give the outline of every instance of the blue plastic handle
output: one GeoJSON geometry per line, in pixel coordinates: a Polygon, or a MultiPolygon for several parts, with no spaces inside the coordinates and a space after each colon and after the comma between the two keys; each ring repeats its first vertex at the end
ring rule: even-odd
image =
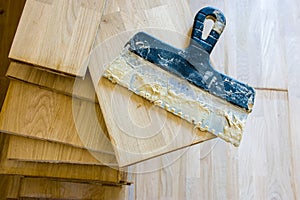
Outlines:
{"type": "Polygon", "coordinates": [[[218,40],[225,27],[226,23],[226,20],[224,15],[220,10],[210,7],[205,7],[199,11],[195,17],[194,22],[194,24],[192,32],[192,36],[191,45],[195,42],[199,44],[206,51],[210,54],[218,40]],[[202,35],[204,26],[204,23],[205,19],[211,19],[214,21],[214,25],[209,35],[206,39],[202,39],[202,35]]]}

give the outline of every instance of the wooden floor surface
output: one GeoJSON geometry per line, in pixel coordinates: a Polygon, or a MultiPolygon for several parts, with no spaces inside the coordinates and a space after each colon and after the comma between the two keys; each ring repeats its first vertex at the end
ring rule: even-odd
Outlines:
{"type": "MultiPolygon", "coordinates": [[[[212,59],[216,69],[255,87],[257,93],[253,111],[249,116],[243,138],[240,147],[236,148],[219,139],[215,139],[134,165],[130,167],[131,171],[136,172],[133,186],[127,187],[128,199],[146,200],[150,199],[165,200],[227,200],[245,200],[249,199],[258,200],[280,199],[285,200],[295,200],[300,199],[300,136],[299,132],[300,110],[300,56],[300,3],[296,0],[291,0],[283,2],[278,0],[248,0],[244,1],[198,0],[188,0],[194,15],[201,7],[209,5],[221,9],[227,18],[227,25],[221,37],[212,54],[212,59]]],[[[155,0],[151,6],[159,5],[162,0],[155,0]]],[[[135,23],[136,18],[131,21],[135,23]]],[[[114,5],[106,4],[113,7],[114,5]]]]}
{"type": "Polygon", "coordinates": [[[300,110],[300,56],[300,31],[299,27],[300,17],[300,2],[293,0],[284,3],[278,0],[230,1],[208,0],[189,0],[192,12],[196,13],[199,8],[209,5],[219,8],[223,11],[227,19],[227,25],[224,32],[212,53],[212,57],[215,68],[255,87],[257,94],[254,108],[248,119],[245,133],[240,147],[236,148],[218,139],[214,139],[190,148],[184,153],[173,152],[179,159],[170,159],[170,154],[140,164],[133,167],[140,172],[158,168],[153,172],[138,174],[135,181],[135,199],[200,199],[232,200],[237,199],[280,199],[285,200],[300,199],[300,136],[299,132],[300,110]],[[159,170],[159,166],[168,166],[159,170]]]}

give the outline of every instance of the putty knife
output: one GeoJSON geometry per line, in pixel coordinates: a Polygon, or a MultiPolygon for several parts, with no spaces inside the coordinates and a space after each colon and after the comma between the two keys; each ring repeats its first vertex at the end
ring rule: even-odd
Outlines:
{"type": "Polygon", "coordinates": [[[238,147],[239,145],[245,125],[247,116],[251,112],[254,103],[255,93],[254,89],[246,84],[242,83],[214,70],[210,62],[210,55],[224,28],[226,23],[224,15],[217,9],[210,7],[205,7],[199,11],[195,17],[190,44],[186,49],[177,49],[143,32],[136,33],[127,43],[121,54],[113,61],[109,64],[103,76],[107,78],[112,82],[120,84],[136,94],[141,96],[152,102],[156,105],[184,119],[193,124],[202,131],[208,131],[238,147]],[[205,18],[214,20],[214,26],[206,39],[202,38],[205,18]]]}

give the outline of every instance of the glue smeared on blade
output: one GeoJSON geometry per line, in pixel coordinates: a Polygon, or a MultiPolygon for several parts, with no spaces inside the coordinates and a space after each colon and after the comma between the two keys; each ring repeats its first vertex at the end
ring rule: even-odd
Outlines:
{"type": "Polygon", "coordinates": [[[125,48],[121,54],[111,63],[108,66],[103,76],[109,79],[109,80],[122,86],[152,102],[156,105],[184,119],[193,124],[202,131],[207,131],[231,143],[235,146],[239,146],[248,113],[245,110],[231,104],[226,101],[215,96],[191,84],[186,80],[171,74],[161,69],[152,63],[136,55],[125,48]]]}

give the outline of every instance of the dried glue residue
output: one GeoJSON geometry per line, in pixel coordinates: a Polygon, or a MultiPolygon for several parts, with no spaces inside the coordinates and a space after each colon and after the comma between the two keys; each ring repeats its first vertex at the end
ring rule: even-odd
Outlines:
{"type": "Polygon", "coordinates": [[[224,113],[224,117],[225,117],[227,121],[227,125],[224,126],[224,129],[222,133],[219,133],[219,137],[231,143],[235,146],[239,146],[242,137],[243,129],[244,131],[245,122],[244,122],[240,120],[234,115],[231,113],[224,113]]]}
{"type": "MultiPolygon", "coordinates": [[[[210,94],[190,84],[187,81],[170,74],[161,69],[157,66],[145,60],[126,50],[123,51],[121,55],[114,60],[108,67],[103,76],[116,83],[125,87],[137,94],[152,102],[156,105],[184,119],[193,124],[202,131],[208,131],[233,144],[238,147],[241,137],[245,121],[245,115],[238,110],[237,110],[235,114],[224,112],[223,102],[210,94]]],[[[236,108],[230,108],[230,110],[236,110],[236,108]]]]}
{"type": "Polygon", "coordinates": [[[114,65],[118,66],[122,66],[122,68],[114,67],[108,67],[105,72],[104,76],[114,83],[119,83],[122,78],[123,78],[127,71],[131,70],[130,66],[126,65],[123,59],[120,59],[118,58],[113,61],[114,65]]]}

